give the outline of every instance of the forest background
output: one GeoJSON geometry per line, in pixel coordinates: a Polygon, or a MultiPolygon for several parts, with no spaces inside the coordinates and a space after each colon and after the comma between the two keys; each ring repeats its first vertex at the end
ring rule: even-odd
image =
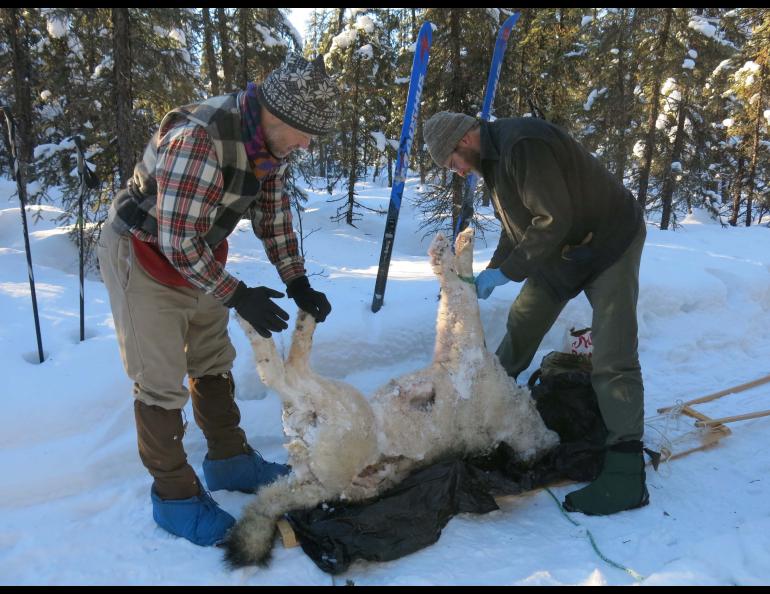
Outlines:
{"type": "MultiPolygon", "coordinates": [[[[248,81],[258,82],[292,51],[311,57],[321,54],[340,87],[341,117],[337,129],[295,159],[290,186],[300,223],[305,194],[295,179],[325,187],[338,206],[334,219],[354,226],[369,210],[357,200],[356,183],[368,181],[391,185],[417,30],[425,20],[434,24],[433,44],[419,115],[426,117],[441,110],[478,114],[499,24],[516,10],[521,15],[509,41],[494,107],[494,117],[537,116],[567,128],[634,192],[649,218],[663,229],[673,228],[694,207],[703,207],[725,225],[768,224],[770,207],[770,123],[768,57],[770,50],[770,9],[752,8],[520,8],[320,8],[312,10],[302,36],[289,20],[289,8],[4,8],[0,9],[0,101],[11,108],[17,124],[18,153],[30,204],[42,204],[63,193],[63,224],[76,220],[79,189],[73,134],[83,137],[87,160],[102,182],[87,198],[86,214],[89,245],[94,243],[114,192],[125,185],[142,150],[164,114],[174,107],[245,88],[248,81]]],[[[425,234],[453,227],[461,199],[463,179],[435,166],[424,148],[420,117],[410,165],[420,177],[419,203],[425,234]]],[[[0,175],[10,175],[7,141],[0,149],[0,175]]],[[[488,202],[482,183],[477,190],[477,201],[488,202]]],[[[485,222],[474,221],[483,234],[485,222]]]]}

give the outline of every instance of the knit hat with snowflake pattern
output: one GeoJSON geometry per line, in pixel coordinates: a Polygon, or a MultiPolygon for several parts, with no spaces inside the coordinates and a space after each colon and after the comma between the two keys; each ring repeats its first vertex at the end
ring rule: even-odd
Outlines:
{"type": "Polygon", "coordinates": [[[261,105],[266,108],[269,112],[294,128],[303,132],[314,135],[323,135],[333,130],[338,117],[337,100],[339,89],[326,72],[322,55],[311,61],[305,60],[301,55],[291,53],[283,65],[271,72],[257,89],[257,97],[261,105]]]}

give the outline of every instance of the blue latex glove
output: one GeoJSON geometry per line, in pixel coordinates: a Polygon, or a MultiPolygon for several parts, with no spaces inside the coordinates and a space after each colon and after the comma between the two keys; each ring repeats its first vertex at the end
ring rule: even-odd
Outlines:
{"type": "Polygon", "coordinates": [[[495,287],[508,283],[511,279],[505,276],[499,269],[487,268],[479,274],[475,281],[478,299],[487,299],[495,287]]]}

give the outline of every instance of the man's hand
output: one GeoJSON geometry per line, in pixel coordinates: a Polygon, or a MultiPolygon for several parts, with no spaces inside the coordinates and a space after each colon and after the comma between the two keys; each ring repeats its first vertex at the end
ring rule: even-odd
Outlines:
{"type": "Polygon", "coordinates": [[[273,302],[272,299],[283,297],[283,293],[263,286],[252,288],[247,287],[243,282],[239,282],[234,294],[226,305],[235,309],[241,317],[247,321],[260,335],[266,338],[270,338],[272,332],[279,332],[289,327],[286,322],[289,318],[289,314],[273,302]]]}
{"type": "Polygon", "coordinates": [[[287,287],[287,295],[294,300],[299,308],[313,316],[318,323],[323,322],[331,311],[331,306],[324,293],[312,289],[306,276],[301,276],[291,281],[287,287]]]}
{"type": "Polygon", "coordinates": [[[499,269],[491,268],[487,268],[479,274],[475,281],[478,299],[487,299],[495,287],[505,284],[511,280],[507,277],[499,269]]]}
{"type": "Polygon", "coordinates": [[[562,259],[572,262],[579,263],[586,263],[593,259],[594,255],[593,248],[589,245],[594,235],[590,231],[580,244],[576,245],[565,245],[562,249],[561,253],[562,259]]]}

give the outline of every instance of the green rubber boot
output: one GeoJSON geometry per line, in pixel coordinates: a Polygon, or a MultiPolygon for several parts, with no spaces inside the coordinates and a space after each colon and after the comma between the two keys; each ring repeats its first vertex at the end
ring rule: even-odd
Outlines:
{"type": "Polygon", "coordinates": [[[564,509],[571,512],[581,512],[588,515],[607,515],[644,506],[649,503],[649,495],[645,484],[646,474],[641,441],[619,443],[606,451],[603,469],[595,481],[583,488],[567,494],[563,503],[564,509]]]}

